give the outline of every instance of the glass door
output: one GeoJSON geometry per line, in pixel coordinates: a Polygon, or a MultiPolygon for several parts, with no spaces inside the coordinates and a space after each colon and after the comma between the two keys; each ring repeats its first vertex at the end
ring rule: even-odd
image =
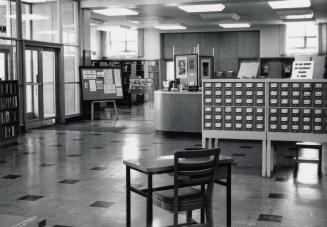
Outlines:
{"type": "Polygon", "coordinates": [[[0,80],[8,80],[9,78],[9,51],[1,49],[0,50],[0,80]]]}
{"type": "Polygon", "coordinates": [[[52,49],[45,49],[41,48],[27,47],[25,50],[25,80],[26,98],[25,102],[26,116],[26,129],[33,128],[54,124],[56,122],[57,112],[56,103],[57,60],[57,52],[52,49]]]}

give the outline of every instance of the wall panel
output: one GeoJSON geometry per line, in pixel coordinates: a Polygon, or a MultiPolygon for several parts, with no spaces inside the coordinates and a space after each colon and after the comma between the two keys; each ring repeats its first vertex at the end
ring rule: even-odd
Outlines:
{"type": "Polygon", "coordinates": [[[240,58],[259,58],[260,52],[260,35],[259,31],[252,31],[240,32],[209,32],[187,33],[178,33],[180,34],[172,33],[162,34],[163,40],[163,56],[167,59],[172,58],[172,46],[175,46],[175,54],[188,54],[190,50],[192,54],[195,47],[198,43],[200,46],[200,54],[212,56],[213,52],[212,49],[214,48],[215,55],[214,66],[215,71],[232,71],[237,72],[238,70],[240,58]]]}

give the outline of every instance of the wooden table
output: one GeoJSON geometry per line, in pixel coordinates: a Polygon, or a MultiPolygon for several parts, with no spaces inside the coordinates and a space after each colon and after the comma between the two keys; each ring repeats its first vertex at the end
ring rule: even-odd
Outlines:
{"type": "MultiPolygon", "coordinates": [[[[159,174],[172,173],[174,170],[174,155],[170,155],[166,156],[162,156],[154,158],[143,159],[125,160],[123,162],[126,166],[126,226],[129,227],[131,226],[131,192],[136,193],[146,198],[146,227],[152,227],[153,219],[153,210],[152,193],[156,191],[172,189],[174,188],[174,185],[159,187],[154,188],[152,184],[153,175],[159,174]],[[133,170],[146,174],[148,182],[147,189],[137,189],[131,185],[131,170],[133,170]]],[[[218,162],[217,176],[215,182],[226,187],[226,204],[227,226],[230,227],[231,225],[231,168],[233,160],[231,157],[224,156],[220,156],[220,160],[218,162]]],[[[205,217],[201,214],[201,220],[205,217]]]]}

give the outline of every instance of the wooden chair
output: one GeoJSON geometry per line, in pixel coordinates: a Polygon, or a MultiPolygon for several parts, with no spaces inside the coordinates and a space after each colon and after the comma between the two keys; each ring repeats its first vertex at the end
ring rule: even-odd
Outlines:
{"type": "Polygon", "coordinates": [[[153,202],[156,206],[174,213],[174,226],[180,226],[178,223],[178,211],[187,211],[187,220],[188,226],[192,224],[192,211],[198,209],[205,210],[206,218],[206,224],[202,225],[195,225],[198,226],[202,226],[213,227],[212,198],[217,163],[220,153],[219,147],[214,149],[208,149],[188,151],[179,151],[174,154],[174,188],[169,190],[159,191],[153,193],[153,202]],[[201,190],[193,188],[195,187],[201,187],[201,190]]]}

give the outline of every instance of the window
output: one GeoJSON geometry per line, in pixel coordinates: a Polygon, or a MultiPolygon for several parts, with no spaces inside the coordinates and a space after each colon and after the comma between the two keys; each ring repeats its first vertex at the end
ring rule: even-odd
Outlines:
{"type": "Polygon", "coordinates": [[[109,40],[108,47],[108,56],[112,57],[117,56],[137,56],[137,48],[138,34],[137,30],[133,30],[124,28],[114,28],[116,29],[111,29],[108,33],[108,42],[109,40]]]}
{"type": "Polygon", "coordinates": [[[318,51],[318,26],[312,22],[294,22],[292,23],[288,23],[286,26],[286,53],[289,54],[316,54],[318,51]]]}
{"type": "Polygon", "coordinates": [[[175,76],[174,73],[175,75],[174,66],[174,61],[167,61],[166,64],[166,79],[167,81],[171,80],[169,81],[173,81],[175,80],[175,76]]]}
{"type": "Polygon", "coordinates": [[[16,2],[14,1],[4,0],[0,0],[0,37],[10,37],[15,38],[16,36],[16,22],[15,18],[16,12],[16,2]]]}
{"type": "Polygon", "coordinates": [[[54,42],[59,43],[60,39],[58,31],[59,31],[58,22],[58,1],[22,1],[22,15],[23,37],[24,39],[28,39],[49,42],[54,42]]]}

